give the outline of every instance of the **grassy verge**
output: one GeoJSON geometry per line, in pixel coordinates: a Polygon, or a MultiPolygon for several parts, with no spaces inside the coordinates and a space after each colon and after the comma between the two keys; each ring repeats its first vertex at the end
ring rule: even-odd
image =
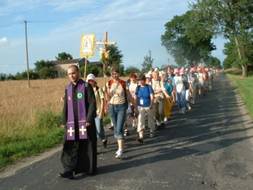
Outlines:
{"type": "Polygon", "coordinates": [[[228,74],[227,75],[229,78],[237,88],[238,89],[241,96],[252,118],[253,118],[253,76],[252,76],[245,78],[240,77],[242,76],[228,74]]]}
{"type": "MultiPolygon", "coordinates": [[[[64,130],[59,127],[61,119],[61,116],[51,111],[45,111],[36,113],[35,120],[34,124],[26,123],[12,123],[12,128],[8,127],[7,129],[2,129],[2,134],[4,134],[0,139],[0,169],[22,158],[30,156],[35,155],[44,151],[49,148],[51,148],[60,143],[63,139],[64,130]]],[[[108,115],[104,119],[104,125],[110,123],[110,119],[108,115]]]]}
{"type": "Polygon", "coordinates": [[[59,128],[60,122],[60,115],[56,114],[51,111],[43,111],[45,112],[40,112],[36,114],[36,122],[31,126],[27,126],[27,124],[22,125],[22,123],[17,123],[16,126],[12,126],[12,128],[5,129],[5,134],[1,137],[0,142],[0,168],[2,168],[8,164],[12,163],[17,160],[21,158],[27,157],[41,152],[48,148],[50,148],[61,142],[63,138],[63,129],[59,128]]]}

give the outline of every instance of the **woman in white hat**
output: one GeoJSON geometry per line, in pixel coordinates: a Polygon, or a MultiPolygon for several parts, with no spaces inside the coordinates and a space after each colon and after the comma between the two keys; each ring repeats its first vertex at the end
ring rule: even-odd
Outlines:
{"type": "Polygon", "coordinates": [[[96,115],[97,113],[95,120],[97,136],[97,138],[101,139],[104,147],[105,149],[107,146],[107,138],[106,138],[103,124],[104,110],[104,100],[105,98],[103,90],[97,86],[97,83],[94,74],[90,73],[92,74],[88,74],[87,79],[86,79],[88,83],[92,86],[94,91],[96,102],[96,115]]]}

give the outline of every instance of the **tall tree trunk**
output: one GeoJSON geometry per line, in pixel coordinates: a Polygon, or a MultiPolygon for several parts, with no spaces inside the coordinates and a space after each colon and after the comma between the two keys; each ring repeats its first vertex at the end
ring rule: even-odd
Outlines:
{"type": "Polygon", "coordinates": [[[248,75],[248,70],[247,65],[242,64],[241,66],[242,70],[242,75],[243,77],[247,77],[248,75]]]}
{"type": "Polygon", "coordinates": [[[247,77],[248,73],[247,65],[244,63],[243,58],[243,53],[241,49],[241,47],[239,43],[238,37],[235,35],[234,38],[236,46],[236,47],[238,54],[239,59],[242,70],[242,75],[243,77],[247,77]]]}

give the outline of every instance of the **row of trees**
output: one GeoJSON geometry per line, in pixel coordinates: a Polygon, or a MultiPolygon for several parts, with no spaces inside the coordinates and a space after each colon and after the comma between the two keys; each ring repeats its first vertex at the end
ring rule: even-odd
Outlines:
{"type": "Polygon", "coordinates": [[[224,63],[224,67],[226,68],[234,66],[240,66],[242,70],[242,75],[247,77],[248,71],[248,66],[253,64],[253,0],[196,0],[191,6],[191,10],[180,16],[175,16],[172,20],[165,24],[165,33],[161,36],[162,43],[166,48],[174,57],[176,61],[179,65],[193,65],[200,62],[213,65],[214,64],[219,64],[217,58],[211,57],[211,52],[215,50],[215,46],[212,42],[212,39],[218,35],[224,36],[228,41],[225,45],[224,53],[226,56],[224,63]]]}
{"type": "MultiPolygon", "coordinates": [[[[113,45],[109,45],[107,50],[109,54],[108,58],[104,59],[101,59],[101,62],[106,63],[106,73],[109,73],[111,67],[118,67],[121,75],[128,75],[133,72],[140,72],[140,71],[139,67],[131,66],[125,69],[123,64],[123,55],[121,51],[119,50],[117,46],[113,45]]],[[[29,71],[30,79],[46,79],[55,78],[59,77],[54,65],[52,61],[44,60],[40,60],[35,62],[35,68],[29,71]]],[[[27,77],[27,72],[25,71],[23,72],[19,72],[14,75],[12,74],[6,74],[0,73],[0,81],[7,80],[25,80],[27,77]]],[[[103,68],[100,66],[91,64],[87,64],[87,73],[92,73],[97,76],[103,76],[103,68]]],[[[152,66],[153,60],[151,56],[151,52],[150,51],[148,55],[144,57],[143,69],[141,70],[145,71],[149,70],[152,66]]],[[[55,57],[57,61],[72,60],[73,58],[74,57],[70,54],[65,52],[61,52],[55,57]]],[[[84,69],[84,65],[80,65],[80,68],[82,76],[83,76],[84,69]]]]}
{"type": "MultiPolygon", "coordinates": [[[[29,70],[29,75],[30,79],[43,79],[54,78],[58,77],[58,74],[53,65],[52,61],[44,60],[40,60],[35,62],[35,68],[29,70]]],[[[14,74],[8,74],[0,73],[0,81],[7,80],[22,80],[27,79],[27,72],[25,71],[21,72],[19,72],[13,75],[14,74]]],[[[60,52],[55,58],[60,61],[73,59],[72,55],[65,52],[60,52]]]]}

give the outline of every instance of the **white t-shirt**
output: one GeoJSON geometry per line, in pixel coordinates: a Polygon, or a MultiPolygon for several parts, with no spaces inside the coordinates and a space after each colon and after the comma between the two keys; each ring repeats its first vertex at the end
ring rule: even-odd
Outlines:
{"type": "Polygon", "coordinates": [[[138,85],[138,83],[133,83],[131,82],[128,87],[130,94],[132,98],[135,96],[136,89],[138,85]]]}
{"type": "Polygon", "coordinates": [[[199,73],[198,76],[199,83],[202,85],[204,84],[204,77],[203,73],[199,73]]]}
{"type": "Polygon", "coordinates": [[[174,78],[176,87],[176,91],[179,93],[180,93],[184,90],[184,86],[183,79],[181,76],[175,76],[174,78]]]}

